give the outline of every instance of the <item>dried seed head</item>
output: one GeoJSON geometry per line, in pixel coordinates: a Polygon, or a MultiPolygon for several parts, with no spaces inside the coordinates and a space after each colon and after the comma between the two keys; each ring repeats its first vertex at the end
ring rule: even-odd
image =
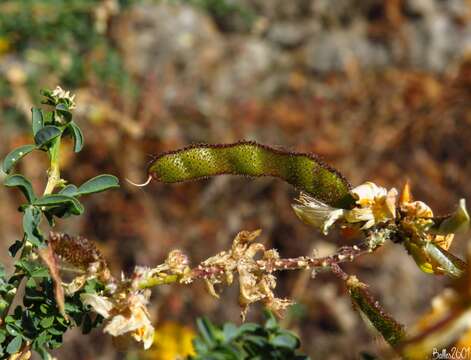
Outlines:
{"type": "Polygon", "coordinates": [[[105,260],[92,242],[85,238],[80,236],[71,236],[62,233],[50,232],[49,238],[49,242],[55,254],[59,256],[64,261],[87,271],[90,265],[96,263],[105,263],[105,260]]]}

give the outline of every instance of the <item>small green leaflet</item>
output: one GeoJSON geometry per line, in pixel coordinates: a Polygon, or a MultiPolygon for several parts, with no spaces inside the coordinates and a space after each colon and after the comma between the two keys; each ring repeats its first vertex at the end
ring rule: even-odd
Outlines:
{"type": "Polygon", "coordinates": [[[15,149],[12,151],[4,158],[2,167],[4,172],[8,174],[12,169],[17,162],[25,156],[33,151],[37,147],[34,145],[25,145],[15,149]]]}
{"type": "Polygon", "coordinates": [[[41,130],[44,126],[44,122],[43,115],[41,109],[37,108],[32,108],[32,123],[33,137],[34,135],[35,137],[39,130],[41,130]]]}
{"type": "Polygon", "coordinates": [[[24,177],[25,176],[18,174],[14,174],[16,175],[11,175],[6,178],[4,184],[5,186],[10,187],[18,187],[20,191],[24,194],[28,202],[31,203],[35,200],[35,197],[33,189],[31,184],[29,180],[24,177]]]}
{"type": "Polygon", "coordinates": [[[75,122],[72,121],[68,124],[67,129],[69,133],[70,133],[73,138],[74,142],[74,152],[76,152],[77,153],[81,151],[84,145],[84,138],[81,130],[75,122]]]}
{"type": "Polygon", "coordinates": [[[39,130],[34,137],[36,145],[40,148],[50,142],[62,134],[61,130],[60,130],[57,126],[48,125],[39,130]]]}
{"type": "Polygon", "coordinates": [[[23,230],[25,234],[26,239],[34,245],[39,247],[43,242],[43,238],[39,232],[38,227],[41,221],[41,211],[37,208],[33,206],[29,206],[24,210],[23,223],[23,230]]]}
{"type": "Polygon", "coordinates": [[[342,208],[350,208],[354,202],[349,192],[351,186],[339,172],[325,164],[313,154],[292,152],[276,149],[253,142],[239,142],[234,144],[196,145],[159,155],[149,164],[148,173],[152,178],[165,183],[171,183],[180,182],[226,174],[251,176],[252,177],[268,176],[277,177],[320,200],[332,206],[342,208]]]}
{"type": "Polygon", "coordinates": [[[72,114],[69,109],[67,105],[63,103],[60,103],[56,105],[56,112],[62,116],[66,122],[70,122],[72,118],[72,114]]]}
{"type": "Polygon", "coordinates": [[[13,354],[17,353],[20,349],[22,344],[22,338],[19,334],[18,336],[14,337],[9,343],[6,348],[6,350],[8,354],[13,354]]]}
{"type": "Polygon", "coordinates": [[[77,194],[77,190],[78,190],[76,186],[72,184],[69,184],[59,191],[59,194],[70,196],[76,196],[77,194]]]}
{"type": "Polygon", "coordinates": [[[105,191],[111,188],[115,188],[119,187],[119,180],[115,176],[111,175],[104,174],[95,177],[87,181],[81,185],[78,189],[76,193],[78,195],[85,195],[105,191]]]}
{"type": "Polygon", "coordinates": [[[70,214],[77,215],[81,215],[84,211],[82,204],[78,200],[73,197],[60,194],[53,194],[51,195],[47,195],[41,198],[35,200],[33,204],[42,207],[42,206],[51,208],[58,207],[66,207],[70,214]]]}

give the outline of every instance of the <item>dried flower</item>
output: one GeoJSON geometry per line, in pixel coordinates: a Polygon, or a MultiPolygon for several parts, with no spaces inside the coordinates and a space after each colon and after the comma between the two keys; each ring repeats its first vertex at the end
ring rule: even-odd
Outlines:
{"type": "Polygon", "coordinates": [[[152,325],[149,314],[146,307],[150,293],[147,291],[130,294],[124,304],[120,304],[115,310],[121,311],[116,315],[114,315],[104,329],[104,332],[106,332],[113,336],[117,337],[122,335],[129,334],[138,342],[143,342],[145,350],[147,349],[152,345],[154,336],[154,328],[152,325]]]}
{"type": "Polygon", "coordinates": [[[252,232],[244,231],[240,232],[234,240],[230,251],[224,251],[206,260],[200,265],[199,270],[202,271],[206,268],[216,267],[221,269],[220,273],[206,279],[206,283],[211,294],[218,297],[213,285],[219,284],[224,281],[228,284],[231,284],[233,280],[233,272],[237,272],[239,276],[240,291],[239,298],[239,303],[242,309],[241,314],[244,320],[250,304],[260,301],[277,315],[281,316],[283,312],[292,302],[287,299],[279,299],[274,295],[273,290],[276,286],[276,277],[271,274],[267,269],[261,269],[254,257],[260,252],[264,260],[274,260],[279,259],[278,253],[274,250],[270,250],[266,251],[263,244],[252,242],[261,234],[260,229],[252,232]]]}
{"type": "Polygon", "coordinates": [[[403,195],[401,196],[400,207],[401,211],[403,214],[403,218],[401,222],[402,227],[410,234],[413,242],[419,243],[423,241],[429,241],[438,245],[443,249],[448,250],[454,238],[454,234],[452,233],[440,235],[433,235],[427,231],[430,226],[433,225],[433,217],[434,215],[432,210],[428,205],[421,201],[412,201],[412,195],[408,184],[405,184],[403,191],[403,195]]]}

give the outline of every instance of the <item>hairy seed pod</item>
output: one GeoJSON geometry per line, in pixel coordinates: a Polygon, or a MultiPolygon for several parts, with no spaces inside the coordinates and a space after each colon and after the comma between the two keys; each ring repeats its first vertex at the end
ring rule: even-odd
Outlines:
{"type": "Polygon", "coordinates": [[[253,177],[268,176],[277,177],[318,199],[334,207],[350,208],[354,202],[349,192],[351,187],[347,180],[336,170],[322,162],[317,156],[307,153],[299,153],[280,150],[256,143],[243,141],[231,144],[216,144],[212,145],[204,144],[196,145],[161,154],[152,160],[148,168],[148,175],[160,182],[171,183],[200,179],[223,174],[240,175],[253,177]]]}

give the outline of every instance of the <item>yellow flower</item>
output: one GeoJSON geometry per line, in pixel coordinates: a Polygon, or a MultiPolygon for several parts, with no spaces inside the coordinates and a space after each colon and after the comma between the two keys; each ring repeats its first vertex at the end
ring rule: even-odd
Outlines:
{"type": "Polygon", "coordinates": [[[396,204],[398,192],[395,188],[388,190],[371,182],[367,182],[355,188],[351,192],[355,199],[358,206],[350,210],[345,212],[345,218],[349,223],[364,222],[366,223],[361,227],[366,230],[379,223],[383,223],[396,218],[396,204]]]}
{"type": "Polygon", "coordinates": [[[0,55],[7,53],[10,49],[10,41],[5,37],[0,37],[0,55]]]}
{"type": "Polygon", "coordinates": [[[325,235],[335,222],[342,219],[349,223],[354,223],[365,222],[361,229],[367,229],[377,224],[386,222],[396,218],[396,204],[398,192],[395,188],[388,190],[371,182],[367,182],[351,190],[352,195],[356,200],[356,207],[350,210],[344,209],[334,208],[305,194],[301,194],[300,198],[296,200],[300,203],[291,205],[297,216],[304,222],[320,229],[325,235]]]}
{"type": "Polygon", "coordinates": [[[142,354],[142,357],[147,360],[166,360],[185,359],[187,356],[195,354],[192,342],[195,337],[195,334],[192,329],[173,322],[167,322],[156,329],[153,346],[147,351],[142,354]]]}

